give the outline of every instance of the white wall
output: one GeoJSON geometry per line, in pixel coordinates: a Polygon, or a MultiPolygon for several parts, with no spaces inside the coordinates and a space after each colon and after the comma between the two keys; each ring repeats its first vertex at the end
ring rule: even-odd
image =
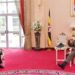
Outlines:
{"type": "MultiPolygon", "coordinates": [[[[54,46],[58,35],[62,32],[65,32],[70,39],[71,34],[70,23],[75,21],[75,17],[72,17],[70,14],[71,3],[70,5],[71,1],[72,0],[40,0],[41,1],[41,5],[39,10],[38,7],[37,3],[39,3],[38,1],[40,1],[38,0],[37,1],[36,3],[36,0],[32,0],[34,1],[34,4],[32,6],[34,9],[34,17],[32,19],[32,23],[36,18],[37,20],[38,15],[39,16],[43,25],[43,28],[44,26],[42,33],[41,31],[42,35],[42,39],[41,43],[42,41],[41,46],[42,47],[46,46],[47,42],[48,41],[44,41],[47,39],[47,26],[48,22],[47,24],[48,20],[47,22],[48,18],[47,20],[49,9],[50,9],[51,16],[51,20],[52,32],[51,30],[52,35],[52,39],[54,46]]],[[[33,46],[35,46],[35,43],[33,43],[33,46]]],[[[33,9],[32,10],[33,12],[33,9]]]]}

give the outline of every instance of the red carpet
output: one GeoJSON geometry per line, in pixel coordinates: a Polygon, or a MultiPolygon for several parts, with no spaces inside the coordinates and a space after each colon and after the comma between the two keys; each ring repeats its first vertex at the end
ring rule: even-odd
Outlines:
{"type": "Polygon", "coordinates": [[[67,72],[54,70],[12,70],[14,71],[10,71],[0,72],[0,75],[75,75],[75,73],[67,72]]]}
{"type": "MultiPolygon", "coordinates": [[[[75,65],[74,63],[70,69],[69,63],[66,67],[65,70],[60,69],[56,64],[55,61],[55,50],[51,51],[46,51],[48,50],[44,51],[46,50],[42,51],[33,51],[35,50],[29,51],[21,49],[3,49],[4,51],[4,58],[5,68],[4,69],[0,69],[0,72],[4,71],[13,70],[23,70],[28,69],[29,70],[33,69],[46,70],[55,70],[67,72],[73,72],[74,74],[75,70],[75,65]]],[[[61,54],[62,56],[62,53],[61,54]]]]}

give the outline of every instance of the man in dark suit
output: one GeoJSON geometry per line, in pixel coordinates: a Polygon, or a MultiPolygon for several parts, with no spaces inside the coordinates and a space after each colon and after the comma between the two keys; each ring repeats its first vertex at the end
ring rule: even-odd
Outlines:
{"type": "Polygon", "coordinates": [[[3,52],[2,54],[2,49],[0,49],[0,68],[4,68],[2,58],[3,52]]]}
{"type": "Polygon", "coordinates": [[[75,51],[72,51],[67,58],[62,64],[58,64],[58,66],[62,68],[63,69],[64,69],[68,62],[69,63],[73,58],[74,56],[75,58],[75,51]]]}
{"type": "Polygon", "coordinates": [[[70,62],[73,58],[74,56],[75,58],[75,40],[71,39],[68,41],[68,44],[73,50],[68,56],[65,61],[61,64],[59,64],[57,65],[63,69],[64,69],[68,62],[70,62]]]}

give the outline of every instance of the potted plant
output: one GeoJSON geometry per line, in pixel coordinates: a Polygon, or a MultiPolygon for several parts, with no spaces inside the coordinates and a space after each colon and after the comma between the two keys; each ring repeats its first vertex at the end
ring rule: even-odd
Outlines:
{"type": "Polygon", "coordinates": [[[39,21],[37,21],[33,23],[32,28],[34,30],[35,36],[36,45],[36,49],[40,49],[40,34],[42,27],[39,21]]]}
{"type": "Polygon", "coordinates": [[[40,32],[41,30],[41,25],[39,21],[37,21],[33,23],[32,28],[35,32],[40,32]]]}

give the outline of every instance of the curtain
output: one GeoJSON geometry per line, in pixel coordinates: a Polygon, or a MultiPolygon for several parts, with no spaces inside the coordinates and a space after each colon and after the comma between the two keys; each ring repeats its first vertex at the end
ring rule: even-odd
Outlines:
{"type": "Polygon", "coordinates": [[[25,36],[25,39],[24,48],[29,50],[30,48],[31,50],[31,14],[30,16],[31,12],[31,0],[20,0],[19,3],[15,0],[16,7],[19,15],[20,22],[22,26],[25,36]],[[25,8],[26,11],[24,11],[25,8]],[[24,22],[25,20],[25,24],[24,22]]]}
{"type": "Polygon", "coordinates": [[[20,9],[21,9],[20,14],[20,18],[21,24],[24,32],[25,34],[24,27],[24,0],[20,0],[20,9]]]}
{"type": "Polygon", "coordinates": [[[21,25],[23,29],[24,34],[25,34],[24,25],[24,0],[19,0],[19,2],[18,2],[15,0],[15,2],[18,14],[19,14],[19,18],[21,25]]]}

